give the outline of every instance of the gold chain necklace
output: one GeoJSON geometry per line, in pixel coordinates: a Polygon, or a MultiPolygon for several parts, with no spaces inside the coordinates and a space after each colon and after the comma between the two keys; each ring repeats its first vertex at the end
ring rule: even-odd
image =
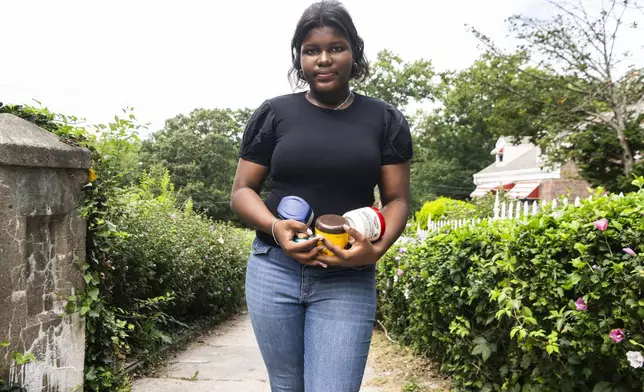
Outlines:
{"type": "MultiPolygon", "coordinates": [[[[334,109],[332,110],[338,110],[347,103],[352,96],[353,96],[353,92],[351,91],[350,91],[346,99],[338,106],[334,109]]],[[[310,95],[310,91],[308,91],[307,90],[306,95],[310,101],[312,99],[310,95]]]]}

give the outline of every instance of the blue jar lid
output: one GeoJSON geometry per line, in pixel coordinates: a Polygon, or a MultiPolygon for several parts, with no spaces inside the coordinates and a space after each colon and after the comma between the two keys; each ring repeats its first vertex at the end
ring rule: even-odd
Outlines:
{"type": "Polygon", "coordinates": [[[296,196],[285,196],[280,202],[277,209],[278,215],[283,219],[297,220],[310,226],[313,220],[313,212],[309,204],[301,198],[296,196]]]}

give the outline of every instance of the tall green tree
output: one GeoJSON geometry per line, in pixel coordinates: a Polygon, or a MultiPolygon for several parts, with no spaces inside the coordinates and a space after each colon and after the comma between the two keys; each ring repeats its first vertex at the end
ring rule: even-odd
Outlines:
{"type": "MultiPolygon", "coordinates": [[[[544,110],[542,132],[534,135],[537,143],[543,148],[552,162],[562,163],[571,159],[578,160],[579,166],[585,166],[588,179],[599,185],[613,186],[615,190],[626,187],[630,182],[632,174],[642,172],[641,148],[637,138],[644,113],[644,69],[641,64],[633,63],[632,51],[622,50],[627,43],[624,34],[628,28],[638,29],[644,16],[641,9],[634,0],[612,0],[601,2],[547,0],[556,11],[554,17],[543,19],[521,15],[509,17],[510,31],[521,43],[520,48],[532,61],[532,67],[522,63],[517,67],[517,71],[544,86],[552,86],[561,96],[553,101],[560,105],[552,105],[544,110]],[[606,161],[592,158],[616,145],[619,149],[619,155],[610,157],[609,168],[601,167],[606,161]],[[602,136],[594,144],[597,150],[589,151],[587,141],[592,139],[592,133],[602,128],[602,136]],[[611,173],[610,177],[588,174],[597,173],[606,170],[611,173]],[[614,171],[616,164],[620,171],[614,171]]],[[[487,37],[479,31],[473,30],[492,55],[499,55],[503,52],[487,37]]],[[[632,46],[641,52],[641,46],[636,43],[632,46]]],[[[513,134],[521,134],[520,129],[513,134]]],[[[517,94],[516,99],[523,99],[517,94]]]]}
{"type": "Polygon", "coordinates": [[[472,175],[492,163],[490,152],[496,141],[490,134],[485,126],[479,126],[467,124],[460,124],[452,118],[447,117],[444,112],[437,112],[424,118],[417,125],[418,133],[416,140],[417,157],[412,169],[412,199],[416,207],[435,196],[443,196],[462,200],[467,199],[474,188],[472,175]]]}
{"type": "Polygon", "coordinates": [[[499,135],[516,135],[519,129],[523,135],[539,135],[544,128],[544,112],[558,94],[549,86],[540,86],[535,79],[527,77],[517,71],[517,65],[528,61],[524,52],[506,56],[485,54],[468,68],[457,72],[445,72],[441,74],[441,82],[436,89],[436,99],[442,103],[441,107],[420,120],[416,126],[418,159],[412,172],[414,201],[431,194],[465,200],[475,188],[471,176],[492,163],[494,159],[489,155],[499,135]]]}
{"type": "Polygon", "coordinates": [[[498,55],[490,52],[485,53],[468,68],[459,72],[449,72],[442,74],[443,81],[439,96],[444,105],[444,116],[454,120],[457,124],[471,126],[480,131],[485,131],[492,137],[505,136],[530,137],[534,142],[546,136],[550,128],[564,128],[577,123],[581,117],[568,114],[579,103],[563,85],[568,81],[562,77],[556,81],[544,82],[554,76],[546,70],[542,70],[529,66],[529,57],[525,51],[504,55],[498,55]],[[530,74],[520,71],[520,69],[529,70],[530,74]]]}
{"type": "Polygon", "coordinates": [[[244,128],[252,112],[250,109],[233,110],[229,109],[195,109],[187,116],[182,114],[167,120],[163,129],[153,134],[150,140],[144,141],[141,150],[141,159],[145,168],[153,170],[155,166],[161,166],[168,169],[175,184],[179,190],[179,195],[182,200],[191,198],[196,209],[204,211],[214,219],[238,222],[229,207],[229,196],[236,168],[239,146],[244,128]]]}
{"type": "Polygon", "coordinates": [[[411,102],[415,101],[419,102],[433,99],[435,85],[433,81],[435,74],[431,62],[422,59],[411,62],[407,62],[389,50],[383,50],[378,53],[376,62],[370,62],[370,76],[364,80],[353,82],[353,90],[383,100],[402,110],[411,102]]]}
{"type": "MultiPolygon", "coordinates": [[[[590,124],[581,132],[576,132],[568,137],[570,144],[567,153],[578,165],[581,176],[595,186],[600,186],[612,192],[628,191],[636,189],[632,182],[632,177],[624,175],[623,168],[621,161],[623,151],[612,129],[602,124],[590,124]]],[[[633,151],[644,151],[644,128],[634,121],[629,121],[625,130],[625,135],[633,151]]],[[[644,163],[638,155],[631,174],[638,176],[644,175],[644,163]]],[[[644,116],[640,116],[640,121],[644,120],[644,116]]]]}

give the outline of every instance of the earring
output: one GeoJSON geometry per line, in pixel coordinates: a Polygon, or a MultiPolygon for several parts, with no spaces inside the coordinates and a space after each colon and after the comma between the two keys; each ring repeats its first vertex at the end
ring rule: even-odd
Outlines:
{"type": "Polygon", "coordinates": [[[303,71],[301,68],[298,72],[299,77],[302,79],[304,79],[304,76],[303,71]]]}
{"type": "Polygon", "coordinates": [[[351,72],[351,76],[354,77],[356,77],[357,76],[359,71],[358,70],[358,66],[357,62],[354,62],[352,66],[351,72]]]}

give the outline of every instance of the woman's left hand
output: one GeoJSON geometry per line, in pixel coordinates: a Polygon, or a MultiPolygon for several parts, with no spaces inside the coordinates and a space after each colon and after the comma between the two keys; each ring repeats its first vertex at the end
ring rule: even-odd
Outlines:
{"type": "Polygon", "coordinates": [[[377,247],[373,244],[361,233],[346,225],[344,227],[345,230],[353,240],[350,249],[346,249],[340,248],[332,243],[327,239],[323,237],[322,241],[325,247],[335,255],[329,256],[319,253],[314,259],[328,265],[346,267],[353,267],[374,264],[379,260],[382,255],[377,247]]]}

